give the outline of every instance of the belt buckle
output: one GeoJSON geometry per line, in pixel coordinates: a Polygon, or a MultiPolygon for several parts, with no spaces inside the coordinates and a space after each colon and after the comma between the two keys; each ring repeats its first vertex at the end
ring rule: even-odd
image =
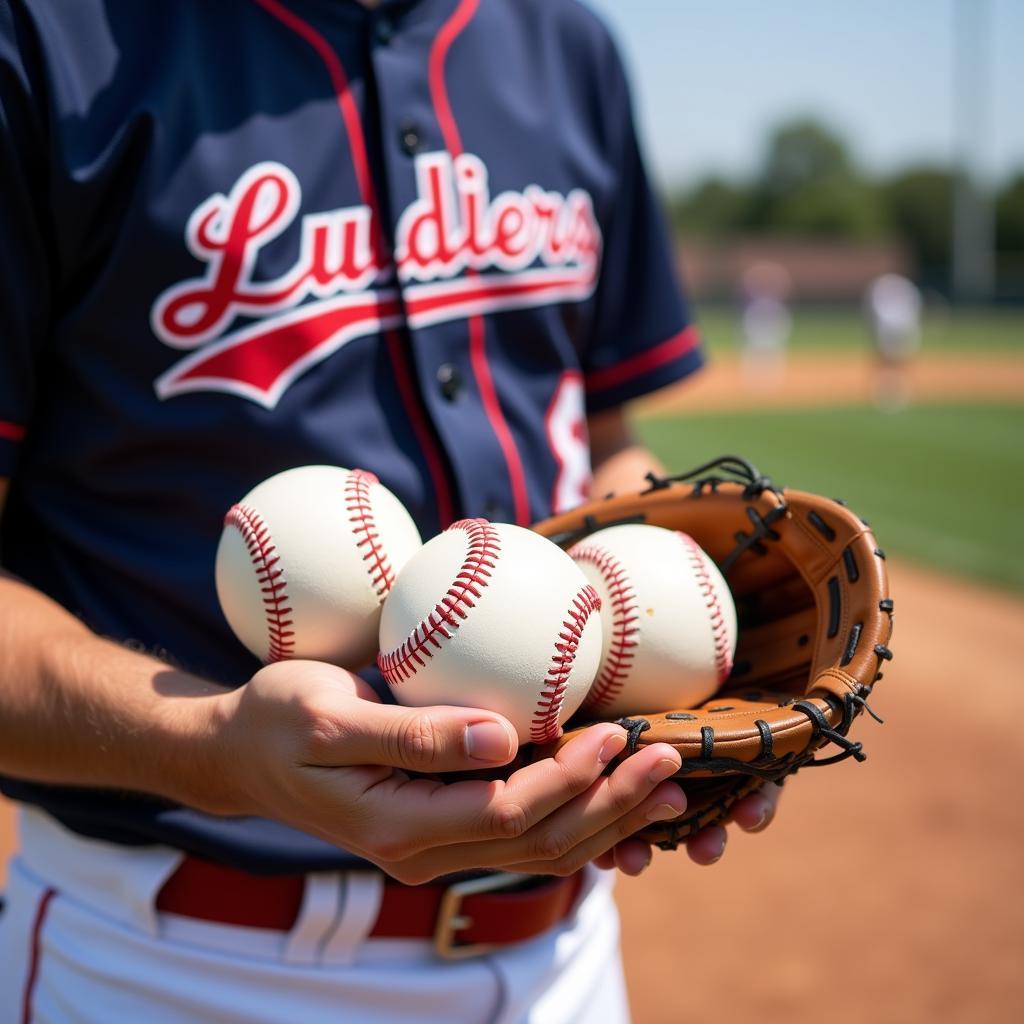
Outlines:
{"type": "Polygon", "coordinates": [[[436,952],[445,959],[460,959],[487,954],[499,946],[495,943],[468,943],[459,945],[455,943],[455,933],[472,925],[472,919],[461,913],[461,902],[470,895],[509,888],[524,881],[524,876],[511,873],[501,872],[457,882],[449,886],[442,896],[433,941],[436,952]]]}

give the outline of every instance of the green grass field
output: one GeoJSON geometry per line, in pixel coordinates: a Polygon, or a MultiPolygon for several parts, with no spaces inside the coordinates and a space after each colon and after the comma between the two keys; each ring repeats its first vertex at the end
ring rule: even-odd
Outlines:
{"type": "Polygon", "coordinates": [[[891,554],[1024,591],[1024,552],[1018,538],[1024,501],[1024,405],[924,405],[889,415],[867,408],[770,413],[719,414],[642,418],[637,424],[642,437],[671,469],[685,470],[721,453],[741,454],[780,484],[844,498],[854,510],[869,520],[881,545],[891,554]]]}
{"type": "MultiPolygon", "coordinates": [[[[990,350],[1024,352],[1024,310],[1018,309],[932,311],[925,318],[922,351],[965,351],[990,350]]],[[[870,340],[858,309],[851,307],[821,308],[796,307],[793,312],[794,320],[790,348],[794,350],[853,350],[866,348],[870,340]]],[[[713,351],[723,352],[738,349],[737,311],[723,306],[698,306],[697,315],[706,344],[713,351]]]]}

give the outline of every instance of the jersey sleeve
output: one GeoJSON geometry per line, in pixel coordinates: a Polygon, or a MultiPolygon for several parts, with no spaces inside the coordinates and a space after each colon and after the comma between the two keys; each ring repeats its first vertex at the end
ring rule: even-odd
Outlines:
{"type": "Polygon", "coordinates": [[[40,89],[31,69],[33,45],[30,29],[9,0],[0,0],[0,423],[0,477],[11,476],[28,427],[51,296],[49,265],[42,226],[42,209],[47,179],[43,127],[37,110],[41,107],[40,89]]]}
{"type": "Polygon", "coordinates": [[[602,267],[598,284],[594,333],[583,355],[583,366],[589,413],[608,409],[679,380],[698,369],[704,362],[699,336],[682,289],[664,216],[650,185],[637,140],[628,84],[618,55],[610,41],[603,69],[602,108],[607,130],[608,150],[617,174],[615,202],[602,218],[603,246],[602,267]]]}

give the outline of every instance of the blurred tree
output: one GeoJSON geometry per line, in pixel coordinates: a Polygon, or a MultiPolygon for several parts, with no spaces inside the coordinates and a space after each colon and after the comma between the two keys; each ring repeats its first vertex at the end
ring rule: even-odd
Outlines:
{"type": "Polygon", "coordinates": [[[1024,172],[1007,184],[996,197],[996,234],[997,250],[1009,253],[1024,253],[1024,172]]]}
{"type": "MultiPolygon", "coordinates": [[[[770,134],[757,175],[749,182],[735,181],[713,174],[668,198],[673,225],[684,236],[724,237],[753,233],[769,235],[858,240],[876,237],[898,237],[910,247],[922,283],[942,291],[950,285],[954,172],[938,165],[915,165],[884,179],[873,180],[861,172],[844,139],[834,130],[810,118],[782,123],[770,134]]],[[[1021,171],[997,194],[995,211],[999,274],[1004,296],[1024,296],[1024,175],[1021,171]]]]}
{"type": "Polygon", "coordinates": [[[952,235],[951,218],[954,176],[951,171],[937,167],[919,166],[901,172],[883,184],[882,191],[887,213],[894,231],[910,246],[919,267],[927,273],[947,270],[951,257],[952,235]]]}
{"type": "Polygon", "coordinates": [[[810,183],[774,204],[773,215],[768,225],[777,233],[809,237],[821,237],[860,240],[879,237],[885,233],[884,213],[876,189],[866,181],[826,181],[810,183]]]}
{"type": "Polygon", "coordinates": [[[770,137],[760,170],[752,186],[748,204],[741,225],[752,230],[803,236],[852,238],[875,237],[885,232],[884,208],[876,189],[859,171],[850,155],[846,144],[839,135],[812,118],[783,123],[770,137]]]}
{"type": "Polygon", "coordinates": [[[856,175],[845,143],[837,134],[815,120],[804,119],[779,125],[769,139],[756,187],[767,198],[777,199],[788,197],[794,190],[824,181],[848,180],[856,175]]]}
{"type": "Polygon", "coordinates": [[[688,191],[675,193],[670,199],[669,205],[673,226],[682,235],[722,236],[734,232],[740,223],[742,215],[749,201],[747,188],[717,176],[708,176],[688,191]]]}
{"type": "Polygon", "coordinates": [[[1000,293],[1008,298],[1024,301],[1024,172],[1020,172],[998,194],[996,200],[996,237],[997,281],[1000,293]]]}

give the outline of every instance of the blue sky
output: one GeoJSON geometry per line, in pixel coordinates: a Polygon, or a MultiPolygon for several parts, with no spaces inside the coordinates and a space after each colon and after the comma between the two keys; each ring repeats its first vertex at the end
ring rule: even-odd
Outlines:
{"type": "Polygon", "coordinates": [[[997,182],[1024,169],[1024,0],[584,0],[608,21],[622,48],[631,75],[642,140],[654,175],[663,184],[688,183],[711,171],[742,178],[754,169],[771,125],[799,114],[820,116],[841,131],[864,166],[873,171],[889,171],[915,161],[949,162],[954,151],[953,48],[956,3],[988,5],[989,88],[991,103],[974,149],[976,168],[997,182]]]}

